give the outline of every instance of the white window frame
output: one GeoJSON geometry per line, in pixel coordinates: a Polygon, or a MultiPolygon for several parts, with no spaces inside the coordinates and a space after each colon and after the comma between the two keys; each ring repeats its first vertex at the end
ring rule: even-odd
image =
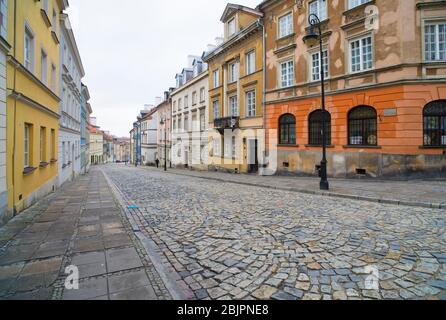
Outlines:
{"type": "Polygon", "coordinates": [[[27,23],[25,23],[24,40],[24,65],[27,70],[34,74],[35,72],[35,64],[36,53],[35,36],[32,30],[27,23]],[[27,40],[28,37],[29,40],[30,48],[27,48],[26,44],[27,40]],[[29,52],[29,61],[27,58],[28,54],[26,53],[29,52]]]}
{"type": "Polygon", "coordinates": [[[212,112],[214,120],[220,118],[220,101],[218,100],[214,100],[212,103],[212,112]],[[215,108],[216,105],[219,108],[215,108]]]}
{"type": "Polygon", "coordinates": [[[57,72],[56,67],[53,62],[51,65],[51,88],[54,93],[56,93],[57,84],[57,80],[56,76],[57,72]]]}
{"type": "Polygon", "coordinates": [[[228,100],[229,102],[229,107],[230,115],[234,117],[238,117],[240,115],[239,108],[238,98],[237,95],[233,95],[235,96],[230,96],[228,100]]]}
{"type": "MultiPolygon", "coordinates": [[[[423,39],[423,58],[425,62],[442,62],[446,61],[446,52],[444,54],[444,59],[440,59],[441,52],[440,49],[440,39],[439,26],[441,25],[445,25],[445,30],[446,28],[446,20],[443,18],[435,20],[427,20],[423,21],[423,29],[422,27],[423,35],[422,33],[423,39]],[[430,26],[435,26],[435,59],[428,59],[426,47],[427,45],[426,39],[427,40],[426,28],[430,26]]],[[[446,38],[444,44],[445,48],[445,52],[446,50],[446,38]]]]}
{"type": "Polygon", "coordinates": [[[42,46],[41,48],[40,55],[41,53],[40,62],[40,76],[41,82],[45,84],[46,85],[48,85],[48,55],[46,51],[42,46]]]}
{"type": "Polygon", "coordinates": [[[213,156],[221,157],[221,140],[218,138],[214,138],[213,141],[213,156]]]}
{"type": "Polygon", "coordinates": [[[229,83],[233,83],[237,81],[239,77],[238,74],[238,63],[236,62],[232,62],[234,63],[230,63],[228,69],[229,69],[228,76],[229,83]]]}
{"type": "Polygon", "coordinates": [[[40,127],[40,161],[41,163],[45,161],[46,157],[44,148],[45,146],[45,142],[46,138],[45,136],[46,128],[44,127],[40,127]]]}
{"type": "Polygon", "coordinates": [[[232,158],[235,159],[237,158],[237,146],[236,137],[234,136],[232,136],[231,141],[231,145],[232,151],[231,149],[232,158]]]}
{"type": "Polygon", "coordinates": [[[278,18],[277,29],[278,27],[277,34],[277,38],[279,39],[284,38],[294,33],[293,11],[289,11],[278,18]],[[288,20],[287,20],[285,25],[282,25],[283,18],[284,19],[290,19],[288,20]]]}
{"type": "MultiPolygon", "coordinates": [[[[291,59],[284,60],[279,62],[279,66],[278,70],[279,74],[278,80],[279,78],[279,87],[282,88],[287,88],[292,87],[295,83],[295,67],[294,58],[289,58],[291,59]],[[291,63],[292,63],[292,69],[293,71],[291,76],[287,74],[287,78],[288,82],[284,85],[284,75],[282,72],[282,66],[291,63]]],[[[291,67],[287,66],[287,71],[289,71],[288,69],[291,67]]]]}
{"type": "Polygon", "coordinates": [[[25,123],[24,128],[24,168],[26,168],[30,167],[31,160],[30,157],[30,147],[31,149],[30,143],[32,142],[31,139],[31,134],[32,126],[29,124],[25,123]]]}
{"type": "Polygon", "coordinates": [[[327,1],[329,0],[314,0],[310,2],[309,3],[309,14],[313,14],[317,15],[320,20],[320,21],[324,21],[328,19],[328,10],[327,1]],[[314,5],[316,5],[316,10],[312,10],[314,9],[314,5]]]}
{"type": "Polygon", "coordinates": [[[204,102],[206,98],[205,88],[203,86],[200,90],[200,102],[204,102]]]}
{"type": "Polygon", "coordinates": [[[256,52],[257,51],[253,50],[249,52],[248,52],[245,57],[246,65],[246,75],[249,75],[255,73],[256,69],[256,52]]]}
{"type": "Polygon", "coordinates": [[[372,34],[368,33],[366,34],[360,35],[356,37],[352,38],[348,40],[348,61],[349,73],[352,74],[373,70],[375,65],[374,60],[375,55],[374,52],[375,47],[374,44],[374,38],[372,34]],[[361,41],[368,38],[372,39],[371,40],[371,67],[369,68],[364,68],[364,48],[361,41]],[[360,46],[359,47],[359,61],[360,69],[358,70],[353,71],[352,56],[353,58],[352,51],[352,43],[354,43],[355,42],[359,42],[360,46]]]}
{"type": "MultiPolygon", "coordinates": [[[[313,51],[309,52],[309,81],[312,82],[316,82],[321,80],[320,77],[320,60],[319,58],[320,52],[319,50],[317,51],[313,51]],[[316,62],[314,58],[315,55],[317,55],[317,66],[315,66],[315,62],[316,62]],[[317,75],[315,72],[316,67],[318,70],[317,75]],[[314,77],[317,76],[316,78],[314,77]]],[[[323,50],[323,54],[325,54],[324,62],[324,69],[326,69],[324,75],[325,80],[329,79],[330,75],[329,68],[330,65],[329,60],[329,52],[328,48],[324,48],[323,50]]]]}
{"type": "Polygon", "coordinates": [[[236,34],[237,27],[236,25],[236,21],[235,17],[230,20],[229,20],[227,24],[228,36],[229,37],[234,36],[232,35],[236,34]]]}
{"type": "Polygon", "coordinates": [[[219,87],[220,86],[219,71],[220,70],[214,70],[212,74],[213,78],[213,87],[214,89],[219,87]]]}
{"type": "Polygon", "coordinates": [[[257,112],[256,111],[256,90],[249,90],[251,91],[247,91],[245,95],[246,113],[246,117],[255,117],[257,112]],[[252,95],[253,95],[253,97],[249,97],[252,95]]]}
{"type": "Polygon", "coordinates": [[[372,0],[348,0],[348,8],[349,10],[357,7],[361,5],[371,1],[372,0]]]}

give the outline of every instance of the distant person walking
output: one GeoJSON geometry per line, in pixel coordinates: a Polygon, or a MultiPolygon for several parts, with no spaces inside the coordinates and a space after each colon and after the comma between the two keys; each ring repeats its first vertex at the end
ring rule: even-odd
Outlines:
{"type": "Polygon", "coordinates": [[[159,168],[160,160],[157,158],[156,157],[155,164],[156,162],[156,167],[159,168]]]}

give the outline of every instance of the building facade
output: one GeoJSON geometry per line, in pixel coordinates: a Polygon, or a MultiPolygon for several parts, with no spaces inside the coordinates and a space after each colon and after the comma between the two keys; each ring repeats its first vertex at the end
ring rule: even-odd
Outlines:
{"type": "Polygon", "coordinates": [[[207,65],[200,57],[189,56],[189,68],[185,68],[181,73],[176,75],[177,84],[176,89],[171,93],[172,107],[172,162],[175,167],[191,168],[199,170],[207,169],[208,153],[208,105],[208,91],[209,85],[207,65]]]}
{"type": "Polygon", "coordinates": [[[8,212],[8,195],[6,179],[6,141],[7,137],[6,132],[7,115],[6,100],[7,93],[6,82],[6,57],[11,47],[8,42],[7,25],[7,17],[8,4],[5,0],[0,2],[0,225],[11,216],[11,212],[8,212]]]}
{"type": "Polygon", "coordinates": [[[115,158],[115,162],[120,163],[126,163],[130,162],[130,139],[128,138],[115,138],[114,141],[114,146],[115,154],[114,152],[115,158]]]}
{"type": "Polygon", "coordinates": [[[171,91],[169,91],[164,93],[164,98],[162,103],[158,107],[158,134],[157,153],[159,157],[160,165],[164,166],[166,163],[168,167],[172,166],[171,158],[172,132],[172,109],[171,104],[172,104],[170,95],[171,91]]]}
{"type": "Polygon", "coordinates": [[[91,165],[96,165],[103,164],[104,162],[104,139],[103,132],[99,130],[99,127],[92,125],[90,129],[90,159],[91,165]]]}
{"type": "Polygon", "coordinates": [[[90,117],[92,113],[92,109],[89,102],[90,96],[88,89],[89,88],[82,83],[81,100],[81,121],[80,125],[81,131],[81,138],[80,142],[81,148],[81,174],[85,174],[89,171],[90,163],[91,165],[90,158],[90,153],[89,149],[90,143],[90,132],[89,128],[90,124],[90,117]]]}
{"type": "Polygon", "coordinates": [[[429,175],[446,175],[446,51],[444,43],[446,24],[446,4],[442,1],[418,1],[414,0],[394,1],[377,0],[373,1],[307,1],[271,0],[262,2],[261,8],[264,13],[266,64],[266,123],[267,133],[273,142],[269,147],[271,152],[277,152],[278,172],[288,174],[317,175],[321,161],[322,123],[326,122],[328,151],[328,172],[331,177],[355,177],[359,176],[382,177],[429,175]],[[321,20],[323,43],[322,66],[319,58],[319,45],[312,47],[302,40],[309,31],[308,17],[311,12],[317,14],[321,20]],[[322,67],[326,78],[326,101],[327,113],[321,112],[321,98],[320,71],[322,67]]]}
{"type": "Polygon", "coordinates": [[[220,21],[224,24],[224,32],[225,36],[223,42],[218,44],[217,48],[208,52],[203,56],[203,60],[209,65],[209,159],[209,168],[219,170],[242,173],[253,173],[258,171],[260,164],[263,160],[263,101],[262,97],[263,89],[263,39],[262,14],[259,10],[232,4],[228,4],[220,21]]]}
{"type": "Polygon", "coordinates": [[[107,132],[103,132],[103,157],[104,163],[110,163],[114,162],[114,137],[109,133],[111,132],[105,131],[107,132]]]}
{"type": "Polygon", "coordinates": [[[11,45],[11,53],[7,58],[7,87],[9,88],[7,96],[7,173],[8,207],[17,213],[30,206],[42,197],[55,190],[58,184],[58,157],[57,153],[58,137],[60,78],[59,48],[60,30],[60,14],[68,5],[67,0],[51,0],[45,1],[24,0],[14,2],[16,5],[8,7],[8,41],[11,45]]]}
{"type": "Polygon", "coordinates": [[[158,153],[158,108],[153,108],[150,110],[146,110],[141,113],[140,121],[141,139],[141,148],[140,146],[141,153],[140,160],[142,165],[155,165],[155,161],[160,159],[158,153]]]}
{"type": "Polygon", "coordinates": [[[72,180],[80,174],[81,170],[81,120],[82,98],[82,85],[81,80],[85,74],[82,63],[73,32],[70,26],[69,18],[66,14],[62,14],[60,20],[61,29],[60,46],[60,83],[61,93],[59,131],[59,142],[58,146],[59,160],[59,185],[72,180]]]}

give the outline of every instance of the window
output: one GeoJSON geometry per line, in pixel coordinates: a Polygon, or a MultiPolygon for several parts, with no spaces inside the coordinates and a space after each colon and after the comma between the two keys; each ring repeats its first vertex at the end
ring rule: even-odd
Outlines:
{"type": "Polygon", "coordinates": [[[219,87],[219,70],[215,70],[214,72],[213,70],[213,88],[215,88],[219,87]]]}
{"type": "Polygon", "coordinates": [[[252,117],[256,116],[256,100],[255,91],[250,91],[246,93],[246,116],[248,117],[252,117]]]}
{"type": "Polygon", "coordinates": [[[25,124],[24,129],[24,168],[26,168],[31,167],[32,163],[31,162],[31,158],[32,138],[32,125],[28,124],[25,124]]]}
{"type": "Polygon", "coordinates": [[[218,138],[213,140],[213,155],[216,156],[221,156],[221,149],[220,138],[219,140],[218,138]]]}
{"type": "Polygon", "coordinates": [[[323,110],[316,110],[310,114],[309,119],[309,145],[322,146],[323,142],[323,132],[322,132],[324,120],[325,120],[326,141],[326,145],[331,145],[331,116],[329,112],[325,111],[325,118],[323,110]]]}
{"type": "Polygon", "coordinates": [[[213,101],[213,115],[214,119],[216,119],[220,118],[220,112],[219,101],[217,100],[215,101],[213,101]]]}
{"type": "Polygon", "coordinates": [[[41,163],[46,161],[46,129],[45,127],[41,127],[40,130],[40,161],[41,163]]]}
{"type": "Polygon", "coordinates": [[[182,101],[181,97],[178,101],[178,111],[181,111],[182,109],[182,101]]]}
{"type": "Polygon", "coordinates": [[[177,126],[176,125],[176,120],[174,120],[173,123],[173,130],[176,130],[177,126]]]}
{"type": "Polygon", "coordinates": [[[255,59],[256,61],[255,51],[252,51],[247,54],[246,55],[246,75],[248,75],[254,73],[256,70],[255,59]]]}
{"type": "Polygon", "coordinates": [[[367,106],[360,106],[355,108],[350,111],[348,116],[349,138],[349,145],[372,146],[376,146],[378,141],[377,136],[377,114],[374,108],[367,106]]]}
{"type": "Polygon", "coordinates": [[[351,72],[358,72],[367,70],[372,69],[373,65],[373,56],[372,52],[373,48],[372,43],[372,36],[367,36],[350,42],[351,66],[351,72]]]}
{"type": "Polygon", "coordinates": [[[177,104],[175,100],[173,103],[173,112],[176,112],[176,108],[177,104]]]}
{"type": "Polygon", "coordinates": [[[446,25],[445,21],[440,23],[430,23],[426,24],[425,29],[425,59],[428,61],[446,61],[446,25]]]}
{"type": "Polygon", "coordinates": [[[279,18],[279,32],[278,30],[279,36],[277,37],[281,38],[285,37],[293,33],[292,17],[292,13],[290,13],[279,18]]]}
{"type": "Polygon", "coordinates": [[[189,131],[189,118],[186,116],[184,119],[184,131],[189,131]]]}
{"type": "Polygon", "coordinates": [[[326,20],[328,18],[327,13],[327,1],[325,0],[317,0],[310,2],[310,14],[314,14],[322,21],[326,20]]]}
{"type": "Polygon", "coordinates": [[[231,19],[228,23],[228,36],[231,36],[236,33],[236,21],[234,17],[233,19],[231,19]]]}
{"type": "MultiPolygon", "coordinates": [[[[311,68],[312,72],[311,79],[313,81],[317,81],[321,80],[320,78],[321,74],[320,69],[320,52],[318,52],[311,55],[311,68]]],[[[323,56],[324,76],[326,80],[329,76],[328,54],[328,53],[327,49],[326,51],[324,49],[322,58],[323,56]]]]}
{"type": "Polygon", "coordinates": [[[53,92],[56,92],[56,81],[57,83],[56,74],[56,68],[54,64],[52,64],[51,67],[51,88],[53,92]]]}
{"type": "Polygon", "coordinates": [[[440,100],[429,103],[425,106],[423,114],[424,120],[424,146],[431,147],[446,146],[446,100],[440,100]]]}
{"type": "Polygon", "coordinates": [[[189,103],[188,96],[185,96],[184,101],[184,109],[188,109],[189,105],[189,104],[188,101],[189,103]]]}
{"type": "Polygon", "coordinates": [[[235,117],[239,115],[238,102],[237,96],[234,96],[229,98],[230,111],[231,116],[235,117]]]}
{"type": "Polygon", "coordinates": [[[56,148],[55,147],[56,141],[56,137],[55,130],[53,129],[51,129],[51,141],[50,148],[51,146],[50,155],[52,160],[55,160],[56,158],[55,152],[56,148]]]}
{"type": "Polygon", "coordinates": [[[348,0],[348,8],[351,9],[361,5],[362,4],[369,2],[371,0],[348,0]]]}
{"type": "Polygon", "coordinates": [[[281,116],[279,120],[279,144],[288,145],[295,145],[296,143],[296,120],[294,116],[290,114],[286,114],[282,116],[281,116]]]}
{"type": "Polygon", "coordinates": [[[237,81],[238,79],[238,65],[237,63],[233,63],[229,65],[229,82],[232,83],[237,81]]]}
{"type": "Polygon", "coordinates": [[[200,117],[200,131],[205,131],[206,127],[206,123],[205,116],[204,112],[201,112],[200,117]]]}
{"type": "Polygon", "coordinates": [[[46,52],[42,49],[41,52],[41,81],[46,84],[47,84],[48,80],[48,60],[46,52]]]}
{"type": "Polygon", "coordinates": [[[205,100],[205,88],[201,88],[200,91],[200,102],[204,102],[205,100]]]}
{"type": "Polygon", "coordinates": [[[234,136],[233,135],[231,143],[232,149],[232,158],[235,159],[236,157],[237,150],[236,149],[236,137],[234,136]]]}
{"type": "Polygon", "coordinates": [[[182,132],[181,131],[183,130],[182,125],[182,121],[180,117],[178,120],[178,131],[182,132]]]}
{"type": "Polygon", "coordinates": [[[294,83],[294,62],[291,60],[288,61],[280,63],[280,71],[281,87],[283,88],[292,86],[294,83]]]}
{"type": "Polygon", "coordinates": [[[195,90],[192,95],[192,105],[196,105],[197,103],[197,93],[195,90]]]}
{"type": "Polygon", "coordinates": [[[35,55],[34,48],[34,36],[31,31],[28,27],[25,27],[24,51],[24,64],[27,69],[31,72],[34,72],[34,59],[35,55]]]}
{"type": "Polygon", "coordinates": [[[57,33],[57,15],[55,10],[53,10],[52,15],[52,31],[55,33],[57,33]]]}

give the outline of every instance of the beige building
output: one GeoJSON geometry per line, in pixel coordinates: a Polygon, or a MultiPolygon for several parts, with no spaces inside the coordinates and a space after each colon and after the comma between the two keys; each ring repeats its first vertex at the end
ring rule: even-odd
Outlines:
{"type": "Polygon", "coordinates": [[[193,168],[199,170],[203,169],[207,170],[208,158],[208,150],[207,146],[208,142],[208,90],[209,84],[207,66],[200,57],[189,56],[189,67],[184,69],[181,73],[176,75],[176,89],[171,93],[172,109],[172,162],[174,166],[179,167],[193,168]]]}

